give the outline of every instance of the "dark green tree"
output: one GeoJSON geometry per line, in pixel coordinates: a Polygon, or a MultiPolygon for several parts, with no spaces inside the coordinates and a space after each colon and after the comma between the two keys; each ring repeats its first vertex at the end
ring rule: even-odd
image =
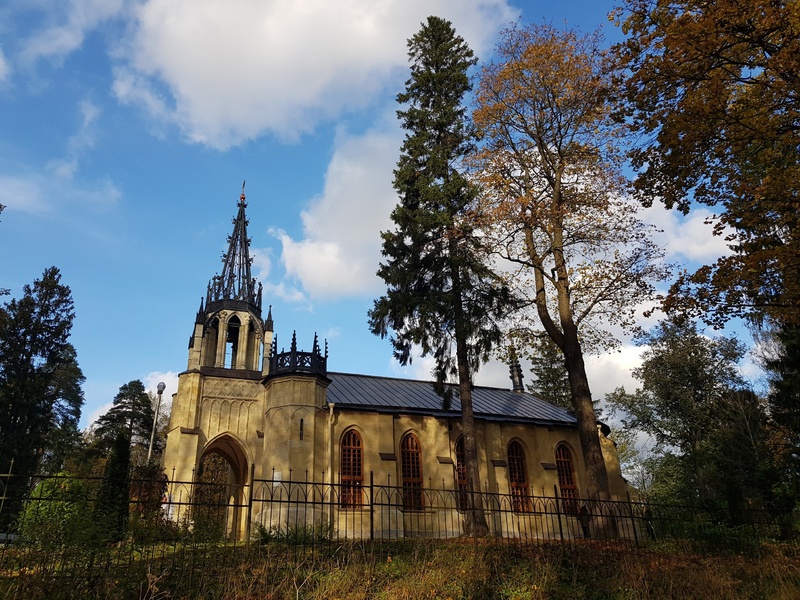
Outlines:
{"type": "Polygon", "coordinates": [[[84,378],[78,365],[74,347],[68,342],[74,318],[74,307],[69,287],[61,283],[61,275],[56,267],[45,269],[41,278],[23,288],[23,298],[11,300],[0,307],[0,472],[8,472],[12,462],[14,473],[32,474],[45,463],[55,471],[60,467],[64,440],[74,438],[84,399],[81,388],[84,378]]]}
{"type": "Polygon", "coordinates": [[[133,380],[120,387],[110,409],[96,421],[94,432],[100,443],[111,444],[119,434],[125,436],[129,444],[137,448],[140,452],[148,447],[155,414],[151,398],[140,380],[133,380]]]}
{"type": "Polygon", "coordinates": [[[800,325],[794,325],[786,324],[773,333],[776,343],[776,355],[767,360],[765,366],[768,371],[771,390],[769,397],[771,415],[776,422],[790,430],[794,436],[800,436],[800,325]]]}
{"type": "MultiPolygon", "coordinates": [[[[0,296],[7,295],[11,292],[8,288],[0,288],[0,296]]],[[[0,204],[0,213],[2,213],[5,208],[5,205],[0,204]]]]}
{"type": "MultiPolygon", "coordinates": [[[[458,396],[461,406],[468,489],[480,491],[471,391],[473,374],[502,337],[496,322],[508,301],[508,292],[486,264],[480,237],[475,233],[472,216],[478,191],[465,176],[462,164],[464,156],[473,149],[474,136],[462,101],[471,88],[467,70],[477,62],[470,48],[447,21],[432,15],[408,42],[411,76],[396,100],[405,107],[397,112],[407,133],[393,178],[400,201],[391,214],[396,230],[382,233],[384,262],[377,272],[387,285],[387,294],[376,301],[368,316],[371,332],[384,337],[390,334],[395,356],[401,364],[410,364],[415,346],[423,356],[433,356],[437,391],[442,395],[445,406],[449,405],[452,388],[446,384],[450,378],[458,377],[458,396]]],[[[476,503],[466,523],[471,535],[485,535],[488,530],[482,506],[475,495],[476,503]]]]}
{"type": "Polygon", "coordinates": [[[115,542],[121,540],[126,530],[129,511],[129,496],[131,456],[130,440],[123,429],[118,429],[111,443],[109,456],[105,468],[96,501],[94,513],[100,541],[107,542],[115,542]]]}
{"type": "Polygon", "coordinates": [[[774,469],[779,475],[780,484],[773,486],[775,510],[778,514],[790,515],[800,500],[800,459],[796,450],[800,445],[800,326],[786,324],[771,332],[775,353],[765,361],[764,366],[767,371],[770,385],[768,401],[774,469]]]}
{"type": "Polygon", "coordinates": [[[772,486],[776,481],[775,458],[770,442],[770,431],[765,403],[746,386],[738,371],[738,363],[744,355],[745,347],[734,337],[707,338],[690,319],[664,321],[638,340],[647,346],[641,367],[634,370],[634,375],[643,385],[632,395],[620,388],[605,398],[613,408],[623,412],[625,426],[650,434],[656,443],[655,456],[649,466],[654,469],[652,490],[665,501],[697,501],[724,509],[731,520],[739,521],[746,506],[760,505],[767,506],[772,502],[772,486]]]}
{"type": "Polygon", "coordinates": [[[549,336],[535,336],[530,347],[526,348],[526,354],[531,363],[531,371],[536,379],[527,386],[529,392],[550,403],[568,410],[573,410],[569,381],[563,353],[549,336]]]}

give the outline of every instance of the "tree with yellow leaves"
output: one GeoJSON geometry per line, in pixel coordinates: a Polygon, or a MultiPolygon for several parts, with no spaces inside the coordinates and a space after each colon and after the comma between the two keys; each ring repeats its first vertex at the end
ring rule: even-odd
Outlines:
{"type": "Polygon", "coordinates": [[[514,27],[503,32],[497,49],[498,61],[483,67],[478,82],[473,120],[484,143],[474,158],[475,175],[484,187],[482,212],[486,234],[492,239],[494,251],[510,265],[507,280],[530,310],[523,314],[515,330],[524,337],[542,328],[563,354],[587,472],[589,493],[607,499],[609,488],[584,360],[587,346],[596,349],[615,344],[607,329],[608,325],[634,326],[635,309],[653,297],[653,281],[667,277],[661,250],[651,241],[652,229],[637,218],[638,206],[625,196],[626,181],[621,172],[622,156],[618,148],[620,133],[610,118],[609,79],[599,34],[586,35],[545,26],[514,27]]]}
{"type": "Polygon", "coordinates": [[[666,306],[699,317],[718,327],[735,315],[759,319],[766,315],[777,323],[800,325],[800,5],[796,0],[625,0],[615,19],[628,38],[613,49],[620,71],[619,94],[624,103],[621,112],[641,141],[630,155],[637,173],[636,190],[643,204],[659,203],[687,214],[695,204],[704,204],[716,211],[715,234],[724,236],[733,252],[678,279],[668,296],[666,306]]]}

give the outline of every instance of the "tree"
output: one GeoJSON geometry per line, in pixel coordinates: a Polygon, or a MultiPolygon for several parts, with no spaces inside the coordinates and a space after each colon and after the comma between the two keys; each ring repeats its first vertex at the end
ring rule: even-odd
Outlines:
{"type": "Polygon", "coordinates": [[[486,65],[481,71],[473,120],[484,142],[474,159],[476,176],[484,186],[485,231],[494,240],[494,250],[511,265],[507,280],[530,310],[523,312],[516,329],[539,335],[537,321],[562,354],[568,376],[572,406],[576,414],[590,492],[607,498],[609,487],[584,360],[584,348],[603,348],[614,342],[596,323],[632,325],[636,306],[652,298],[652,281],[666,276],[661,250],[650,241],[651,230],[636,218],[637,207],[624,197],[625,181],[620,172],[619,132],[610,119],[608,100],[611,90],[598,34],[585,36],[545,25],[505,30],[497,49],[498,62],[486,65]]]}
{"type": "Polygon", "coordinates": [[[97,420],[94,432],[98,439],[107,445],[111,444],[120,433],[127,439],[128,444],[140,448],[140,455],[149,444],[155,413],[151,397],[140,380],[133,380],[121,386],[113,401],[111,408],[97,420]]]}
{"type": "Polygon", "coordinates": [[[129,507],[131,451],[130,440],[123,429],[116,429],[110,444],[110,451],[98,492],[94,512],[94,516],[101,537],[100,541],[109,542],[116,542],[122,539],[127,527],[129,507]]]}
{"type": "Polygon", "coordinates": [[[662,477],[668,474],[670,485],[661,489],[675,495],[660,500],[701,502],[726,506],[731,516],[740,515],[749,497],[764,496],[771,484],[769,473],[770,455],[768,444],[767,416],[763,402],[746,386],[738,370],[738,363],[745,354],[745,346],[734,337],[708,338],[701,333],[693,321],[686,319],[671,319],[663,322],[638,338],[638,342],[646,346],[641,366],[632,371],[643,386],[631,395],[620,388],[606,398],[615,410],[623,411],[625,426],[654,436],[662,477]]]}
{"type": "MultiPolygon", "coordinates": [[[[7,295],[11,292],[8,288],[0,288],[0,296],[7,295]]],[[[2,213],[5,208],[5,205],[0,204],[0,213],[2,213]]]]}
{"type": "Polygon", "coordinates": [[[534,337],[529,345],[525,346],[527,358],[531,361],[531,371],[535,377],[534,381],[527,386],[530,393],[552,404],[569,410],[573,408],[570,391],[568,375],[564,362],[564,355],[548,335],[540,335],[534,337]]]}
{"type": "MultiPolygon", "coordinates": [[[[456,375],[461,406],[468,489],[479,493],[480,489],[471,392],[472,376],[502,336],[497,323],[509,295],[485,262],[480,240],[471,219],[477,192],[461,170],[462,159],[472,148],[474,137],[461,102],[471,86],[466,71],[477,62],[470,48],[446,20],[431,15],[408,43],[411,73],[404,92],[398,95],[398,102],[407,106],[397,113],[407,133],[394,176],[394,186],[401,198],[391,215],[397,229],[382,233],[384,258],[377,274],[387,283],[387,294],[376,300],[369,314],[370,331],[385,338],[391,330],[395,357],[402,365],[412,362],[412,350],[418,346],[423,356],[432,355],[437,389],[448,406],[452,392],[446,382],[456,375]]],[[[485,535],[488,530],[479,496],[469,496],[477,502],[466,525],[472,535],[485,535]]]]}
{"type": "Polygon", "coordinates": [[[637,172],[636,188],[642,202],[648,206],[656,199],[687,214],[695,202],[712,207],[717,214],[714,232],[725,237],[734,252],[692,273],[684,273],[672,287],[666,302],[667,309],[678,309],[718,326],[733,316],[759,316],[766,313],[776,320],[800,323],[800,157],[797,151],[800,141],[800,12],[794,2],[763,0],[702,2],[698,0],[626,0],[616,19],[628,39],[614,48],[621,74],[619,85],[623,107],[619,115],[627,119],[641,143],[630,155],[637,172]]]}
{"type": "Polygon", "coordinates": [[[800,325],[793,325],[787,324],[772,333],[777,346],[775,355],[769,358],[764,365],[769,374],[770,389],[769,398],[771,415],[780,425],[789,429],[795,437],[800,437],[800,325]]]}
{"type": "Polygon", "coordinates": [[[74,309],[70,289],[61,283],[61,275],[56,267],[44,270],[42,278],[23,288],[23,298],[13,299],[0,307],[0,472],[8,473],[13,460],[13,472],[31,475],[45,462],[58,471],[61,454],[60,441],[75,435],[84,399],[81,387],[84,377],[78,365],[75,349],[68,341],[74,317],[74,309]]]}

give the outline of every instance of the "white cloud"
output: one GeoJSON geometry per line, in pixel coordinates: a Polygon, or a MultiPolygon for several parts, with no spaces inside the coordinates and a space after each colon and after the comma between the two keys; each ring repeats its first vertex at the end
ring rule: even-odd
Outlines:
{"type": "Polygon", "coordinates": [[[60,63],[68,55],[80,47],[88,33],[104,22],[120,15],[125,7],[125,0],[71,0],[67,3],[55,2],[40,6],[47,19],[56,23],[38,31],[24,41],[20,55],[21,62],[26,65],[32,65],[40,59],[49,59],[60,63]]]}
{"type": "Polygon", "coordinates": [[[0,203],[12,209],[35,214],[48,211],[46,199],[45,183],[42,178],[36,175],[23,176],[0,173],[0,203]]]}
{"type": "Polygon", "coordinates": [[[707,222],[714,217],[713,213],[706,208],[702,207],[693,208],[691,212],[685,216],[675,210],[666,210],[663,206],[655,205],[641,212],[642,218],[658,226],[663,232],[655,236],[656,241],[666,249],[668,260],[679,260],[683,259],[703,263],[711,261],[717,258],[732,253],[725,241],[723,236],[712,236],[713,225],[707,222]]]}
{"type": "Polygon", "coordinates": [[[110,410],[113,406],[113,402],[107,402],[91,411],[88,415],[83,415],[81,421],[87,424],[86,429],[92,428],[92,426],[99,418],[110,410]]]}
{"type": "Polygon", "coordinates": [[[598,401],[618,387],[625,387],[628,392],[632,392],[638,385],[632,374],[632,370],[641,364],[641,356],[645,348],[625,341],[618,351],[605,353],[598,355],[585,357],[586,370],[593,399],[598,401]]]}
{"type": "Polygon", "coordinates": [[[10,210],[17,210],[28,213],[41,214],[51,212],[56,206],[56,202],[63,206],[76,205],[90,206],[101,209],[116,204],[122,196],[120,189],[110,180],[99,178],[89,184],[74,181],[74,177],[80,166],[80,159],[94,146],[96,135],[96,122],[100,114],[99,108],[87,99],[79,104],[81,123],[76,133],[67,140],[64,154],[47,162],[42,168],[26,165],[4,165],[0,171],[0,204],[8,206],[10,210]]]}
{"type": "Polygon", "coordinates": [[[282,261],[288,276],[297,280],[312,298],[343,297],[377,292],[380,288],[380,281],[375,274],[380,260],[380,231],[389,228],[391,211],[397,200],[391,185],[392,170],[397,159],[402,137],[396,124],[387,118],[383,125],[359,137],[340,132],[336,140],[334,154],[327,169],[323,193],[312,200],[308,209],[303,212],[304,238],[296,241],[284,232],[275,232],[282,244],[282,261]]]}
{"type": "Polygon", "coordinates": [[[79,106],[82,117],[81,125],[77,133],[68,139],[65,157],[49,161],[48,166],[49,170],[58,176],[67,179],[72,179],[78,169],[80,159],[86,152],[94,146],[96,138],[96,130],[95,123],[100,114],[100,109],[95,104],[88,100],[83,100],[79,106]]]}
{"type": "Polygon", "coordinates": [[[242,0],[221,3],[216,0],[146,0],[136,7],[133,34],[124,43],[125,62],[116,72],[115,92],[121,101],[143,104],[157,116],[163,116],[165,109],[190,140],[223,149],[269,132],[290,140],[314,129],[317,123],[370,104],[389,82],[403,81],[407,66],[406,39],[415,33],[426,16],[434,13],[452,20],[458,33],[464,37],[478,55],[488,52],[497,29],[513,20],[517,13],[503,0],[343,0],[297,0],[293,2],[242,0]]]}
{"type": "Polygon", "coordinates": [[[11,72],[11,67],[3,52],[1,45],[0,47],[0,83],[2,83],[10,78],[11,72]]]}
{"type": "Polygon", "coordinates": [[[266,297],[275,297],[291,303],[304,303],[308,301],[307,297],[302,291],[291,285],[285,282],[281,282],[277,284],[273,284],[266,282],[264,284],[264,293],[266,297]]]}
{"type": "Polygon", "coordinates": [[[178,373],[173,371],[161,372],[156,371],[148,374],[143,381],[146,391],[151,394],[157,395],[157,386],[159,382],[165,383],[165,389],[162,395],[162,400],[160,408],[160,414],[169,414],[172,406],[172,398],[173,394],[177,393],[178,385],[178,373]]]}
{"type": "Polygon", "coordinates": [[[270,249],[250,248],[250,254],[252,261],[253,272],[254,277],[263,282],[266,281],[270,274],[272,261],[271,260],[271,253],[270,249]]]}

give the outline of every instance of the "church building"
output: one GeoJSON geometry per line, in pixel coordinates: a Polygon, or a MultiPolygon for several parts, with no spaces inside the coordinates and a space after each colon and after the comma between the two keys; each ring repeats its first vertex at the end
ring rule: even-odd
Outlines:
{"type": "MultiPolygon", "coordinates": [[[[372,485],[401,490],[397,513],[433,509],[428,494],[431,490],[450,491],[457,514],[466,482],[459,401],[456,393],[450,407],[445,409],[431,382],[328,371],[328,346],[314,338],[308,351],[301,350],[289,325],[280,330],[289,344],[279,350],[271,307],[264,311],[261,285],[252,277],[243,188],[221,273],[210,280],[189,337],[187,369],[179,375],[178,392],[174,395],[163,465],[171,481],[195,482],[205,458],[216,453],[229,465],[230,506],[250,506],[248,514],[238,508],[228,529],[241,537],[253,521],[268,525],[266,496],[281,482],[312,482],[331,485],[336,501],[328,500],[328,517],[335,525],[338,515],[371,501],[365,495],[372,485]]],[[[585,469],[574,415],[524,391],[519,363],[512,365],[509,389],[475,386],[473,396],[482,491],[509,498],[511,509],[523,512],[530,496],[557,496],[567,501],[587,497],[585,469]]],[[[613,443],[600,433],[613,499],[624,499],[627,490],[613,443]]],[[[410,525],[400,517],[392,527],[396,535],[411,535],[410,525]]]]}

